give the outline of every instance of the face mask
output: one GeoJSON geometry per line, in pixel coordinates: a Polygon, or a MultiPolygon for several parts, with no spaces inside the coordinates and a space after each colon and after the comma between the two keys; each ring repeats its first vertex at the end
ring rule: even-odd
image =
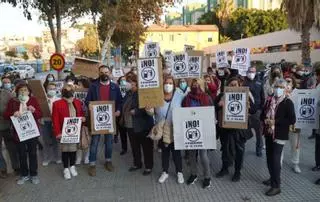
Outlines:
{"type": "Polygon", "coordinates": [[[165,84],[164,87],[164,91],[167,93],[171,93],[173,90],[173,85],[171,84],[165,84]]]}
{"type": "Polygon", "coordinates": [[[50,83],[51,82],[54,80],[52,77],[48,77],[47,79],[50,83]]]}
{"type": "Polygon", "coordinates": [[[284,89],[280,88],[275,88],[274,91],[274,95],[277,97],[282,97],[280,96],[284,95],[284,89]]]}
{"type": "Polygon", "coordinates": [[[5,83],[4,85],[3,83],[3,88],[7,90],[11,90],[11,85],[12,87],[11,83],[5,83]]]}
{"type": "Polygon", "coordinates": [[[200,88],[196,87],[192,87],[191,89],[191,93],[194,94],[196,94],[200,92],[200,88]]]}
{"type": "Polygon", "coordinates": [[[303,76],[304,72],[303,74],[303,71],[299,71],[298,70],[297,75],[302,76],[303,76]]]}
{"type": "Polygon", "coordinates": [[[251,80],[253,80],[254,79],[256,74],[254,73],[248,73],[247,77],[251,80]]]}
{"type": "Polygon", "coordinates": [[[126,83],[126,88],[127,90],[131,90],[132,88],[132,87],[131,83],[127,82],[129,83],[126,83]]]}
{"type": "Polygon", "coordinates": [[[120,83],[121,86],[126,86],[127,82],[125,80],[121,80],[120,83]]]}
{"type": "Polygon", "coordinates": [[[109,80],[109,76],[107,75],[100,75],[100,80],[103,82],[105,82],[109,80]]]}
{"type": "Polygon", "coordinates": [[[67,98],[67,99],[73,97],[73,91],[63,90],[62,91],[62,97],[67,98]]]}
{"type": "Polygon", "coordinates": [[[223,75],[224,77],[225,72],[224,74],[224,70],[218,70],[218,75],[222,77],[223,75]]]}
{"type": "Polygon", "coordinates": [[[181,82],[179,86],[180,86],[180,89],[185,90],[187,87],[187,83],[185,82],[181,82]]]}
{"type": "Polygon", "coordinates": [[[73,81],[71,81],[67,82],[68,85],[72,85],[73,87],[74,83],[73,81]]]}
{"type": "Polygon", "coordinates": [[[49,90],[47,94],[49,98],[50,97],[54,97],[56,95],[56,91],[54,90],[49,90]]]}
{"type": "Polygon", "coordinates": [[[29,96],[28,95],[24,95],[20,94],[18,97],[19,101],[24,102],[27,100],[28,100],[29,96]]]}

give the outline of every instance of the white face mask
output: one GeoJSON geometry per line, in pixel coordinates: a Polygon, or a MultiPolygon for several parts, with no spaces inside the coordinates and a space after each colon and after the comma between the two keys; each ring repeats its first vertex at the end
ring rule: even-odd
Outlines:
{"type": "Polygon", "coordinates": [[[171,93],[173,90],[173,85],[171,84],[165,84],[164,87],[164,91],[167,93],[171,93]]]}
{"type": "Polygon", "coordinates": [[[255,73],[248,73],[247,76],[250,80],[254,80],[254,79],[256,75],[255,73]]]}
{"type": "Polygon", "coordinates": [[[284,95],[284,89],[282,88],[275,88],[274,90],[274,94],[276,97],[280,97],[284,95]]]}
{"type": "Polygon", "coordinates": [[[224,70],[218,70],[218,75],[220,76],[224,76],[225,73],[224,70]]]}

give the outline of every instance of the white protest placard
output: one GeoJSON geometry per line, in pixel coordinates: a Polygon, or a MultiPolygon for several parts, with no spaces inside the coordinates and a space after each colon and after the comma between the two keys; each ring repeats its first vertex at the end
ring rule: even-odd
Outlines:
{"type": "Polygon", "coordinates": [[[216,126],[215,122],[216,120],[215,115],[215,111],[214,107],[194,107],[190,108],[173,108],[173,118],[174,140],[174,145],[176,150],[187,150],[216,149],[216,126]]]}
{"type": "Polygon", "coordinates": [[[295,109],[296,119],[295,128],[304,129],[318,129],[319,127],[319,112],[317,104],[319,100],[319,94],[316,89],[295,89],[292,93],[292,99],[294,103],[295,109]]]}
{"type": "Polygon", "coordinates": [[[160,86],[160,82],[158,60],[157,58],[147,58],[145,59],[139,59],[138,62],[138,70],[139,80],[138,85],[139,89],[153,88],[157,88],[160,86]]]}
{"type": "Polygon", "coordinates": [[[124,75],[123,72],[123,70],[121,69],[114,69],[116,68],[112,69],[112,73],[113,77],[118,78],[124,75]]]}
{"type": "Polygon", "coordinates": [[[156,57],[160,57],[160,48],[159,43],[155,42],[147,42],[149,43],[145,43],[144,50],[144,57],[149,58],[156,57]]]}
{"type": "Polygon", "coordinates": [[[168,68],[172,68],[172,53],[174,53],[170,50],[165,50],[164,53],[164,59],[166,63],[166,67],[168,68]]]}
{"type": "Polygon", "coordinates": [[[12,116],[10,117],[16,131],[18,135],[20,142],[26,141],[26,140],[34,138],[40,136],[40,133],[36,122],[31,112],[28,111],[28,112],[23,113],[20,117],[16,117],[12,116]]]}
{"type": "Polygon", "coordinates": [[[74,143],[79,143],[80,141],[81,128],[82,118],[80,117],[69,117],[64,119],[62,131],[62,136],[60,142],[61,143],[69,143],[67,144],[74,143]]]}
{"type": "Polygon", "coordinates": [[[74,98],[81,100],[83,102],[85,102],[86,96],[87,98],[88,90],[89,89],[78,89],[76,90],[75,90],[74,94],[74,98]]]}
{"type": "Polygon", "coordinates": [[[173,75],[175,79],[186,78],[188,78],[189,75],[188,74],[189,70],[188,65],[188,55],[185,53],[175,53],[174,55],[173,53],[172,61],[173,67],[172,71],[172,75],[173,75]]]}
{"type": "Polygon", "coordinates": [[[115,116],[114,118],[115,106],[114,101],[92,101],[94,102],[90,102],[89,106],[90,110],[91,126],[91,134],[114,134],[115,132],[115,116]]]}
{"type": "Polygon", "coordinates": [[[236,48],[234,51],[234,53],[232,61],[231,69],[238,69],[239,74],[242,76],[246,76],[248,68],[250,67],[250,49],[248,48],[236,48]]]}
{"type": "Polygon", "coordinates": [[[228,62],[227,55],[226,51],[218,51],[216,54],[216,64],[217,68],[223,68],[228,66],[228,62]]]}
{"type": "Polygon", "coordinates": [[[184,45],[184,52],[190,51],[194,50],[195,46],[191,45],[184,45]]]}
{"type": "Polygon", "coordinates": [[[188,78],[200,78],[201,76],[201,72],[203,68],[203,51],[189,51],[188,54],[188,78]]]}

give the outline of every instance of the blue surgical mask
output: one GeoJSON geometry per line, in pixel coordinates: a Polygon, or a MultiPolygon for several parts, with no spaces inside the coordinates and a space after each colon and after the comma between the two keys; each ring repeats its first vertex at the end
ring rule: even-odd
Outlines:
{"type": "Polygon", "coordinates": [[[187,83],[185,82],[181,82],[179,86],[181,88],[179,89],[185,90],[187,87],[187,83]]]}
{"type": "Polygon", "coordinates": [[[24,102],[28,100],[29,96],[27,95],[21,95],[21,93],[18,97],[19,101],[24,102]]]}
{"type": "Polygon", "coordinates": [[[120,83],[121,86],[126,86],[127,83],[126,80],[121,80],[120,83]]]}
{"type": "Polygon", "coordinates": [[[54,81],[53,77],[49,77],[46,79],[50,82],[54,81]]]}
{"type": "Polygon", "coordinates": [[[49,90],[47,93],[48,97],[52,97],[51,98],[56,96],[56,90],[49,90]]]}
{"type": "Polygon", "coordinates": [[[276,97],[280,97],[284,95],[284,89],[282,88],[275,88],[274,90],[274,94],[276,97]]]}
{"type": "Polygon", "coordinates": [[[4,85],[3,83],[3,88],[7,90],[11,90],[12,86],[12,84],[10,83],[5,83],[4,85]]]}

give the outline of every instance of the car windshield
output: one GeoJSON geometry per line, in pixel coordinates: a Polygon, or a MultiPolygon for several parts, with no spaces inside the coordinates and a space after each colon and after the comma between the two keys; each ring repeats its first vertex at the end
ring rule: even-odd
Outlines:
{"type": "Polygon", "coordinates": [[[26,70],[26,67],[24,66],[19,66],[18,69],[21,70],[26,70]]]}

